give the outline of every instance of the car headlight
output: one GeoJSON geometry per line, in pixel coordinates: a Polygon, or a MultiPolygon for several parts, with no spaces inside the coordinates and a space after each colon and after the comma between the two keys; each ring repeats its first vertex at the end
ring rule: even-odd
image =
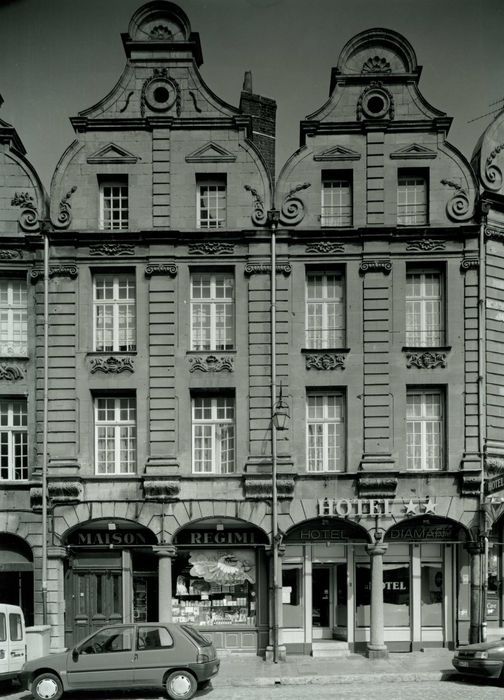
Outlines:
{"type": "Polygon", "coordinates": [[[475,652],[474,657],[476,659],[488,659],[488,652],[486,651],[477,651],[479,652],[475,652]]]}

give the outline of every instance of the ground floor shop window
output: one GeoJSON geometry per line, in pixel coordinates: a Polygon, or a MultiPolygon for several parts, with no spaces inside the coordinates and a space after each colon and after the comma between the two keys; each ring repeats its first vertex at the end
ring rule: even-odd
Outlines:
{"type": "MultiPolygon", "coordinates": [[[[383,585],[384,617],[387,627],[410,626],[410,568],[408,563],[388,563],[383,565],[383,585]]],[[[371,587],[371,570],[369,564],[356,564],[356,618],[358,627],[370,627],[371,587]]]]}
{"type": "Polygon", "coordinates": [[[303,627],[304,621],[304,613],[302,593],[303,570],[302,565],[289,564],[284,566],[282,573],[282,592],[283,614],[283,626],[287,628],[298,628],[303,627]]]}
{"type": "Polygon", "coordinates": [[[255,554],[254,550],[191,550],[179,553],[174,562],[173,573],[173,582],[172,613],[174,622],[184,622],[202,626],[235,625],[256,626],[256,577],[255,554]]]}

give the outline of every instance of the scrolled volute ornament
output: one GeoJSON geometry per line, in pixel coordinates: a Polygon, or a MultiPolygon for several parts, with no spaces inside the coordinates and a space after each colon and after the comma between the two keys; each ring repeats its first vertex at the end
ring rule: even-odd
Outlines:
{"type": "Polygon", "coordinates": [[[484,174],[485,184],[490,190],[497,191],[501,189],[503,182],[503,177],[501,169],[493,162],[498,154],[504,149],[504,144],[500,144],[494,148],[485,161],[484,174]]]}
{"type": "Polygon", "coordinates": [[[306,182],[292,188],[284,198],[281,208],[281,222],[290,225],[298,224],[304,217],[305,209],[303,201],[298,197],[294,196],[299,192],[310,187],[311,183],[306,182]]]}
{"type": "Polygon", "coordinates": [[[250,192],[253,198],[253,212],[251,216],[252,221],[255,225],[262,226],[266,225],[267,217],[267,213],[266,213],[263,200],[256,189],[249,185],[244,185],[244,189],[249,192],[250,192]]]}
{"type": "Polygon", "coordinates": [[[453,188],[455,192],[446,204],[446,209],[447,215],[451,220],[458,221],[463,221],[471,218],[472,214],[472,210],[468,191],[459,184],[449,180],[442,179],[441,184],[453,188]]]}
{"type": "Polygon", "coordinates": [[[74,185],[62,198],[59,204],[59,211],[56,222],[54,224],[56,228],[63,229],[67,228],[70,224],[72,218],[71,205],[69,200],[73,194],[77,189],[77,186],[74,185]]]}
{"type": "Polygon", "coordinates": [[[11,201],[11,206],[17,206],[22,208],[19,218],[19,223],[22,230],[26,232],[36,232],[40,230],[40,223],[39,216],[33,196],[27,192],[17,193],[17,191],[11,201]]]}

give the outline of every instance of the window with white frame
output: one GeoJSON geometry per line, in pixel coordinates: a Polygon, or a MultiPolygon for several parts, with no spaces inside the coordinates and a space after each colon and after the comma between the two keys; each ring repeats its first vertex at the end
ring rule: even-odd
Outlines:
{"type": "Polygon", "coordinates": [[[27,356],[27,294],[26,281],[19,279],[0,279],[0,356],[27,356]]]}
{"type": "Polygon", "coordinates": [[[319,271],[308,271],[306,278],[306,347],[313,349],[335,348],[345,346],[345,316],[344,279],[342,273],[338,271],[327,272],[319,271]]]}
{"type": "Polygon", "coordinates": [[[440,270],[421,270],[409,269],[406,276],[406,344],[410,346],[419,346],[423,347],[444,345],[445,340],[444,328],[443,277],[440,270]]]}
{"type": "Polygon", "coordinates": [[[112,352],[135,351],[136,347],[136,314],[135,281],[134,274],[95,274],[93,278],[94,334],[94,350],[101,352],[112,352]]]}
{"type": "Polygon", "coordinates": [[[343,173],[324,173],[322,177],[321,198],[321,227],[347,227],[352,226],[353,213],[352,200],[352,182],[351,178],[343,173]]]}
{"type": "Polygon", "coordinates": [[[229,350],[234,348],[234,276],[228,273],[193,272],[191,276],[191,349],[200,351],[217,350],[229,350]]]}
{"type": "Polygon", "coordinates": [[[130,474],[136,472],[136,400],[132,397],[95,397],[95,446],[96,468],[97,474],[130,474]]]}
{"type": "Polygon", "coordinates": [[[420,390],[410,388],[407,392],[406,419],[407,447],[407,468],[411,470],[439,470],[443,468],[444,412],[444,396],[441,390],[433,389],[420,390]]]}
{"type": "Polygon", "coordinates": [[[128,183],[126,178],[100,178],[99,188],[100,190],[100,228],[104,230],[123,230],[128,228],[129,224],[129,200],[128,183]]]}
{"type": "Polygon", "coordinates": [[[235,469],[235,397],[223,396],[214,397],[202,396],[192,398],[192,431],[193,453],[193,473],[224,474],[233,473],[235,469]]]}
{"type": "Polygon", "coordinates": [[[197,177],[197,228],[202,229],[215,229],[224,228],[226,224],[227,190],[226,177],[197,177]]]}
{"type": "Polygon", "coordinates": [[[5,480],[28,480],[28,443],[27,420],[27,403],[25,399],[0,399],[0,479],[5,480]]]}
{"type": "Polygon", "coordinates": [[[417,226],[428,224],[428,193],[427,178],[424,174],[413,171],[400,171],[398,175],[397,206],[397,221],[398,225],[417,226]]]}
{"type": "Polygon", "coordinates": [[[344,397],[342,393],[314,393],[307,394],[307,471],[312,472],[330,472],[343,471],[345,464],[345,416],[344,397]]]}

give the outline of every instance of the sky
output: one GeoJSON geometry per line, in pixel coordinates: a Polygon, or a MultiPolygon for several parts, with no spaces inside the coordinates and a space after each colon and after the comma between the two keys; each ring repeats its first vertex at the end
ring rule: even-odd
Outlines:
{"type": "MultiPolygon", "coordinates": [[[[237,107],[246,69],[253,72],[253,92],[277,100],[277,171],[299,144],[299,122],[327,101],[331,71],[345,43],[362,30],[380,26],[400,32],[410,41],[423,68],[419,89],[430,104],[455,118],[448,138],[469,160],[477,140],[493,116],[472,121],[504,104],[504,0],[179,0],[189,18],[192,30],[200,33],[204,62],[200,70],[205,81],[218,96],[237,107]]],[[[115,84],[123,70],[125,59],[120,34],[126,31],[132,13],[143,4],[141,0],[0,0],[0,93],[6,102],[0,109],[0,118],[15,126],[42,181],[48,187],[59,157],[75,137],[68,118],[98,102],[115,84]]]]}

